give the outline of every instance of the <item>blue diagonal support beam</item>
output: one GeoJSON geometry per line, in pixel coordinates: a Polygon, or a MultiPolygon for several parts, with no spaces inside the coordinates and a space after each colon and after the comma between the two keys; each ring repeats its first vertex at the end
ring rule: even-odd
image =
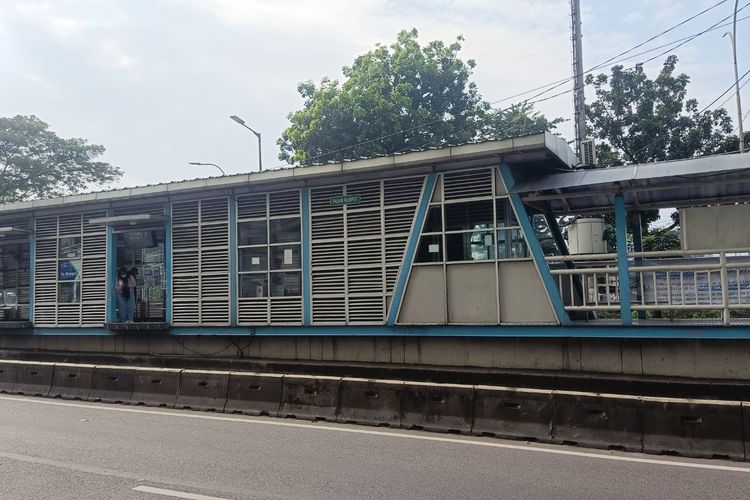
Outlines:
{"type": "Polygon", "coordinates": [[[621,323],[624,325],[632,325],[632,312],[630,298],[630,288],[627,249],[627,215],[624,198],[622,194],[617,194],[614,199],[616,239],[616,246],[618,271],[621,323]]]}
{"type": "Polygon", "coordinates": [[[535,264],[553,308],[559,324],[564,325],[569,325],[571,321],[569,316],[566,310],[559,290],[551,273],[548,265],[544,257],[544,253],[534,231],[532,223],[521,198],[517,193],[512,193],[511,190],[515,182],[513,174],[508,165],[504,164],[499,166],[499,171],[502,179],[509,194],[510,201],[516,213],[520,225],[523,231],[529,246],[535,264]]]}
{"type": "Polygon", "coordinates": [[[427,175],[424,187],[416,213],[410,235],[407,244],[402,263],[396,282],[387,318],[387,325],[392,326],[396,324],[401,307],[412,264],[414,259],[422,229],[427,216],[429,205],[437,178],[437,173],[433,172],[427,175]]]}

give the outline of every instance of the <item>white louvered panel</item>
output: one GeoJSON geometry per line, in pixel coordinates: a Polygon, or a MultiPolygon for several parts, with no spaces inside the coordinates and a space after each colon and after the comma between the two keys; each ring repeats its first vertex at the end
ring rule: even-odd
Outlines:
{"type": "Polygon", "coordinates": [[[88,234],[83,237],[82,248],[84,256],[102,255],[106,255],[106,234],[88,234]]]}
{"type": "Polygon", "coordinates": [[[237,215],[238,219],[257,218],[263,218],[267,216],[267,205],[266,194],[252,194],[252,195],[237,196],[237,215]]]}
{"type": "Polygon", "coordinates": [[[175,275],[181,274],[196,275],[199,265],[198,250],[193,250],[191,251],[175,252],[174,254],[172,268],[175,275]]]}
{"type": "Polygon", "coordinates": [[[320,324],[344,324],[346,320],[345,307],[345,299],[342,295],[341,297],[313,297],[313,322],[320,324]]]}
{"type": "Polygon", "coordinates": [[[344,267],[344,245],[343,241],[331,241],[329,242],[313,242],[312,245],[311,257],[312,267],[339,266],[344,267]]]}
{"type": "Polygon", "coordinates": [[[228,301],[209,301],[203,300],[201,303],[201,316],[200,320],[201,324],[216,325],[227,325],[229,322],[229,306],[228,301]]]}
{"type": "Polygon", "coordinates": [[[56,304],[52,303],[42,304],[35,302],[34,309],[34,322],[35,326],[53,326],[56,322],[56,304]]]}
{"type": "Polygon", "coordinates": [[[371,240],[350,240],[348,244],[347,255],[347,263],[349,266],[356,265],[382,265],[382,241],[380,238],[371,240]]]}
{"type": "MultiPolygon", "coordinates": [[[[374,294],[383,292],[383,269],[379,267],[368,269],[349,269],[347,274],[348,286],[348,294],[368,293],[374,294]]],[[[350,299],[350,305],[349,310],[351,316],[352,308],[352,303],[350,299]]]]}
{"type": "Polygon", "coordinates": [[[408,237],[406,236],[400,236],[398,237],[388,237],[385,241],[385,259],[387,264],[401,264],[406,246],[408,237]]]}
{"type": "Polygon", "coordinates": [[[493,196],[492,183],[492,170],[488,169],[475,170],[443,173],[443,190],[445,200],[450,200],[479,197],[493,196]]]}
{"type": "Polygon", "coordinates": [[[82,314],[81,316],[82,324],[86,326],[94,326],[104,324],[106,320],[106,307],[105,302],[102,301],[98,303],[85,303],[82,307],[82,314]]]}
{"type": "Polygon", "coordinates": [[[359,208],[372,207],[380,207],[381,201],[381,184],[379,180],[374,182],[370,182],[357,184],[348,184],[346,187],[346,195],[360,195],[360,203],[353,207],[359,208]]]}
{"type": "Polygon", "coordinates": [[[419,200],[424,181],[424,177],[409,177],[389,180],[384,181],[384,201],[385,205],[407,204],[417,204],[419,200]]]}
{"type": "Polygon", "coordinates": [[[200,237],[201,248],[220,246],[227,247],[229,238],[228,231],[228,225],[224,223],[218,224],[202,225],[200,237]]]}
{"type": "Polygon", "coordinates": [[[379,324],[384,322],[385,309],[384,304],[384,297],[382,295],[370,297],[349,297],[349,312],[348,319],[349,323],[356,323],[379,324]]]}
{"type": "Polygon", "coordinates": [[[40,285],[46,282],[55,282],[57,275],[57,260],[50,260],[48,261],[37,261],[35,264],[35,285],[40,285]]]}
{"type": "Polygon", "coordinates": [[[395,289],[395,285],[400,268],[397,266],[390,266],[385,268],[386,288],[387,293],[393,293],[394,289],[395,289]]]}
{"type": "Polygon", "coordinates": [[[199,228],[196,222],[196,225],[186,226],[177,226],[172,228],[172,243],[175,250],[198,248],[199,244],[199,228]]]}
{"type": "Polygon", "coordinates": [[[345,274],[343,269],[334,269],[332,270],[313,270],[312,275],[312,286],[313,294],[343,294],[345,291],[345,274]]]}
{"type": "Polygon", "coordinates": [[[57,237],[57,217],[40,217],[35,219],[35,235],[37,239],[40,239],[50,237],[57,237]]]}
{"type": "Polygon", "coordinates": [[[200,296],[199,281],[199,277],[196,275],[192,275],[188,276],[174,276],[172,290],[174,300],[189,300],[196,299],[200,296]]]}
{"type": "Polygon", "coordinates": [[[269,200],[270,216],[295,215],[300,214],[300,193],[297,189],[292,191],[289,191],[270,193],[269,200]]]}
{"type": "Polygon", "coordinates": [[[106,280],[106,257],[104,256],[99,257],[83,258],[83,265],[82,276],[84,280],[106,280]]]}
{"type": "Polygon", "coordinates": [[[179,326],[198,325],[200,321],[200,310],[198,301],[179,301],[175,300],[172,305],[173,317],[173,323],[179,326]]]}
{"type": "Polygon", "coordinates": [[[56,302],[57,298],[57,287],[56,283],[52,282],[52,283],[40,281],[36,281],[35,284],[34,297],[35,295],[35,305],[43,303],[52,303],[56,302]]]}
{"type": "Polygon", "coordinates": [[[268,298],[252,299],[243,299],[239,299],[238,318],[238,323],[241,325],[265,325],[269,323],[268,312],[268,298]]]}
{"type": "Polygon", "coordinates": [[[199,224],[199,203],[191,201],[192,202],[180,202],[172,204],[172,222],[174,226],[186,224],[191,225],[199,224]]]}
{"type": "Polygon", "coordinates": [[[201,273],[223,273],[227,282],[229,259],[228,249],[224,248],[225,249],[209,249],[201,251],[201,258],[200,267],[201,273]]]}
{"type": "Polygon", "coordinates": [[[331,197],[343,195],[343,186],[328,186],[330,187],[313,188],[310,192],[310,197],[311,209],[313,213],[327,211],[341,211],[343,207],[332,207],[330,201],[331,197]]]}
{"type": "Polygon", "coordinates": [[[42,239],[35,242],[35,257],[37,261],[48,259],[57,259],[58,243],[58,239],[56,238],[54,239],[42,239]]]}
{"type": "Polygon", "coordinates": [[[371,210],[373,211],[355,212],[348,212],[346,216],[347,228],[347,237],[366,236],[371,236],[376,237],[381,235],[381,210],[371,210]]]}
{"type": "Polygon", "coordinates": [[[58,218],[59,236],[71,235],[74,236],[82,234],[82,218],[81,214],[73,214],[71,215],[67,215],[59,216],[58,218]]]}
{"type": "Polygon", "coordinates": [[[61,326],[78,326],[81,322],[81,304],[58,304],[57,319],[57,324],[61,326]]]}
{"type": "Polygon", "coordinates": [[[89,234],[90,233],[106,233],[106,225],[99,225],[91,224],[89,220],[106,217],[107,213],[104,211],[99,212],[91,212],[83,214],[83,233],[89,234]]]}
{"type": "Polygon", "coordinates": [[[201,200],[200,205],[200,217],[201,223],[227,221],[229,216],[228,207],[228,198],[214,198],[216,199],[201,200]]]}
{"type": "Polygon", "coordinates": [[[104,281],[94,281],[92,282],[83,282],[81,288],[81,295],[83,303],[103,301],[106,294],[106,285],[104,281]]]}
{"type": "Polygon", "coordinates": [[[271,299],[271,323],[276,324],[300,324],[302,321],[302,299],[298,297],[297,298],[275,297],[271,299]]]}
{"type": "Polygon", "coordinates": [[[415,207],[401,207],[397,208],[385,208],[385,231],[386,235],[402,234],[406,234],[410,233],[413,225],[415,211],[415,207]]]}
{"type": "Polygon", "coordinates": [[[226,275],[219,274],[217,275],[202,275],[200,278],[200,294],[202,298],[211,298],[215,299],[228,298],[229,294],[229,283],[226,275]]]}
{"type": "Polygon", "coordinates": [[[343,214],[331,214],[329,215],[324,215],[312,216],[312,239],[326,239],[343,238],[344,234],[343,218],[343,214]]]}

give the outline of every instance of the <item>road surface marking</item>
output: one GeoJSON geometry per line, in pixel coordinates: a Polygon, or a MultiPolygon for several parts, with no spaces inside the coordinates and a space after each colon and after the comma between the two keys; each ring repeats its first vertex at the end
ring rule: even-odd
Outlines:
{"type": "Polygon", "coordinates": [[[136,491],[171,497],[193,500],[229,500],[224,498],[184,492],[173,490],[158,488],[147,486],[138,486],[132,489],[136,491]]]}
{"type": "Polygon", "coordinates": [[[290,422],[279,419],[270,419],[266,420],[238,417],[211,415],[190,411],[181,412],[130,408],[125,407],[87,404],[22,397],[0,396],[0,400],[20,401],[29,403],[82,408],[94,410],[168,416],[239,423],[310,429],[321,431],[349,433],[438,442],[504,449],[606,460],[711,470],[750,473],[750,467],[727,466],[686,461],[660,460],[634,456],[626,456],[577,451],[560,448],[549,448],[537,446],[520,445],[491,441],[485,441],[398,432],[345,427],[327,423],[306,423],[290,422]]]}

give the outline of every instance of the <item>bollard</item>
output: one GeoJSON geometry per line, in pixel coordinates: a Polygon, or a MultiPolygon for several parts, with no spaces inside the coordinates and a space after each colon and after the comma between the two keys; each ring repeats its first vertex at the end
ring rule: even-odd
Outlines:
{"type": "Polygon", "coordinates": [[[644,451],[650,453],[676,454],[693,457],[712,457],[745,460],[742,413],[742,406],[741,402],[643,397],[643,411],[644,451]]]}
{"type": "Polygon", "coordinates": [[[569,391],[553,391],[553,422],[552,429],[553,443],[570,444],[596,448],[615,449],[639,452],[643,451],[642,400],[639,396],[588,393],[569,391]]]}
{"type": "Polygon", "coordinates": [[[478,435],[493,435],[499,437],[532,441],[549,442],[551,438],[552,407],[552,391],[544,390],[512,388],[477,385],[475,389],[474,419],[472,433],[478,435]]]}
{"type": "Polygon", "coordinates": [[[336,418],[339,400],[340,378],[335,377],[296,375],[292,376],[284,375],[282,394],[279,416],[316,420],[327,420],[334,421],[336,418]]]}
{"type": "Polygon", "coordinates": [[[402,418],[402,427],[407,428],[460,433],[470,433],[472,429],[474,390],[473,386],[453,384],[436,384],[416,382],[406,382],[403,388],[401,400],[402,418]]]}
{"type": "Polygon", "coordinates": [[[281,402],[283,375],[245,372],[229,372],[227,401],[224,409],[225,413],[238,413],[257,416],[262,415],[277,416],[281,402]]]}
{"type": "Polygon", "coordinates": [[[743,421],[744,427],[743,432],[744,438],[745,460],[750,462],[750,403],[746,402],[742,402],[743,421]]]}
{"type": "Polygon", "coordinates": [[[12,392],[16,394],[36,396],[47,396],[50,390],[52,384],[54,368],[54,363],[31,362],[19,361],[16,364],[16,378],[12,392]]]}
{"type": "Polygon", "coordinates": [[[175,403],[175,408],[189,409],[209,411],[223,411],[227,400],[229,372],[217,371],[189,370],[183,370],[181,374],[178,394],[175,403]]]}
{"type": "Polygon", "coordinates": [[[181,370],[177,369],[141,368],[135,368],[133,393],[129,403],[133,405],[138,405],[173,408],[178,394],[179,388],[181,370]]]}
{"type": "Polygon", "coordinates": [[[92,387],[94,365],[86,364],[62,363],[55,363],[52,386],[48,395],[52,397],[66,399],[83,400],[87,399],[92,387]]]}
{"type": "Polygon", "coordinates": [[[0,360],[0,393],[12,393],[16,378],[17,372],[17,363],[13,361],[0,360]]]}
{"type": "Polygon", "coordinates": [[[109,403],[115,403],[128,404],[133,394],[134,388],[135,368],[116,366],[95,366],[93,376],[91,392],[88,397],[88,401],[99,401],[109,403]]]}
{"type": "Polygon", "coordinates": [[[341,381],[340,400],[340,410],[337,418],[337,422],[356,423],[369,425],[398,427],[401,423],[401,414],[400,401],[404,383],[399,381],[351,378],[344,377],[341,381]]]}

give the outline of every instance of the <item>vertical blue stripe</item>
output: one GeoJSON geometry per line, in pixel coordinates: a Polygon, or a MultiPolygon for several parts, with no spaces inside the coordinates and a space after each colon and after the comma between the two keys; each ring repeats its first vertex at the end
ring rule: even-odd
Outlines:
{"type": "Polygon", "coordinates": [[[229,275],[230,315],[230,324],[235,327],[238,322],[238,298],[237,287],[238,283],[237,264],[237,214],[236,197],[233,195],[228,198],[229,204],[229,275]]]}
{"type": "MultiPolygon", "coordinates": [[[[106,259],[107,265],[105,282],[107,291],[106,295],[105,314],[105,319],[107,323],[112,323],[116,322],[116,307],[117,301],[114,286],[115,275],[117,274],[117,242],[116,237],[111,226],[107,226],[106,231],[106,259]]],[[[106,215],[111,216],[110,211],[106,215]]]]}
{"type": "Polygon", "coordinates": [[[32,219],[31,223],[33,228],[29,236],[29,257],[30,261],[29,278],[29,321],[33,323],[34,319],[34,305],[35,283],[35,255],[36,249],[35,230],[35,219],[32,219]]]}
{"type": "Polygon", "coordinates": [[[303,187],[301,193],[302,241],[302,264],[303,286],[303,323],[306,327],[312,324],[312,293],[311,260],[311,220],[310,197],[310,191],[309,187],[303,187]]]}
{"type": "Polygon", "coordinates": [[[614,199],[615,211],[616,243],[620,299],[620,305],[621,323],[624,325],[632,325],[632,313],[630,299],[630,290],[627,249],[627,230],[626,223],[627,215],[624,198],[622,194],[617,194],[614,199]]]}
{"type": "Polygon", "coordinates": [[[392,327],[396,323],[401,306],[411,268],[415,255],[423,226],[427,216],[429,205],[437,178],[437,173],[433,172],[427,175],[424,188],[414,220],[402,263],[394,290],[387,319],[387,324],[392,327]]]}
{"type": "Polygon", "coordinates": [[[167,214],[167,220],[165,224],[165,242],[164,246],[165,266],[165,320],[168,324],[172,322],[172,250],[172,218],[171,203],[166,203],[164,206],[165,213],[167,214]]]}
{"type": "Polygon", "coordinates": [[[511,171],[507,164],[502,164],[499,168],[501,177],[509,194],[509,198],[517,216],[520,225],[527,239],[533,259],[551,302],[559,323],[562,325],[570,325],[570,319],[565,307],[559,290],[551,273],[548,265],[544,257],[544,253],[534,231],[531,220],[519,195],[515,193],[510,192],[515,182],[511,171]]]}

